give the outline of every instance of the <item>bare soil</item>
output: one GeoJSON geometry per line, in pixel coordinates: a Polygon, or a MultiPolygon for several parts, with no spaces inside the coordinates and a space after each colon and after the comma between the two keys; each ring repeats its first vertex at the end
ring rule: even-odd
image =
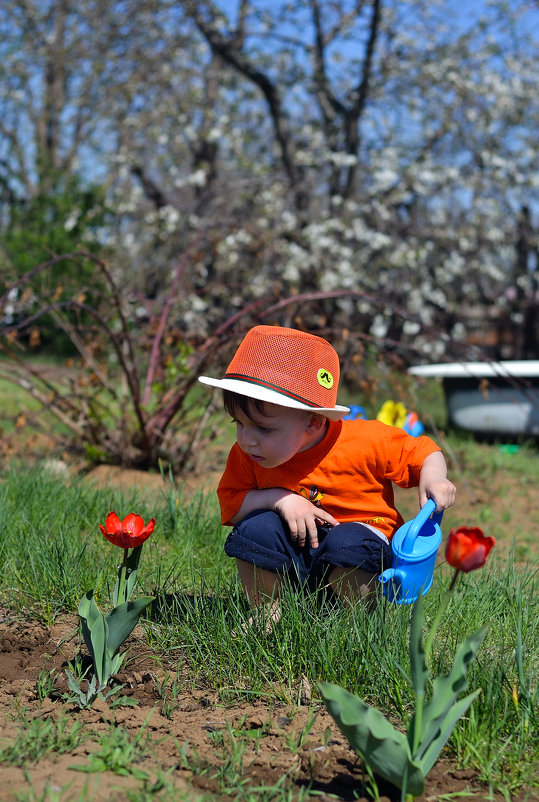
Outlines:
{"type": "MultiPolygon", "coordinates": [[[[260,739],[246,737],[247,748],[243,756],[243,773],[251,786],[274,786],[284,775],[298,789],[309,784],[325,798],[366,801],[361,763],[323,707],[309,704],[309,688],[304,689],[304,704],[293,708],[285,704],[268,706],[261,701],[224,708],[213,694],[202,688],[184,692],[175,701],[175,709],[166,717],[158,688],[167,666],[157,668],[152,655],[140,640],[132,637],[129,643],[130,661],[117,680],[124,684],[122,693],[137,700],[137,706],[111,709],[109,704],[98,700],[88,711],[57,698],[40,700],[37,691],[38,679],[43,669],[56,669],[60,674],[55,687],[59,696],[68,689],[64,672],[77,647],[75,618],[66,618],[49,628],[31,621],[15,621],[4,611],[0,629],[0,748],[7,748],[33,719],[67,719],[69,723],[82,722],[86,730],[97,736],[114,724],[134,737],[145,727],[152,740],[135,767],[154,781],[160,770],[169,772],[179,798],[224,797],[216,776],[223,763],[223,755],[212,739],[212,733],[225,730],[227,721],[243,734],[264,733],[260,739]],[[187,757],[206,768],[200,775],[183,766],[179,749],[188,742],[187,757]],[[314,711],[318,715],[304,743],[300,744],[301,734],[314,711]],[[332,730],[329,743],[325,734],[327,726],[332,730]]],[[[122,776],[111,771],[91,773],[81,772],[80,768],[89,766],[92,753],[97,750],[96,741],[87,740],[67,754],[54,753],[20,766],[2,765],[0,785],[0,800],[15,800],[18,792],[33,790],[35,799],[41,799],[46,788],[60,800],[78,800],[86,783],[94,802],[128,799],[129,790],[143,787],[143,782],[132,775],[122,776]]],[[[427,780],[426,790],[419,802],[433,802],[449,794],[457,794],[460,799],[479,799],[503,800],[501,795],[488,795],[488,789],[479,782],[475,770],[458,768],[447,756],[435,766],[427,780]]],[[[379,787],[383,802],[397,802],[401,794],[381,781],[379,787]]]]}
{"type": "MultiPolygon", "coordinates": [[[[223,750],[216,742],[216,733],[222,732],[226,742],[227,721],[246,743],[241,773],[251,787],[273,787],[284,775],[297,790],[309,785],[325,799],[366,802],[369,798],[360,760],[350,748],[324,707],[311,702],[308,686],[297,692],[303,703],[295,706],[259,702],[224,707],[213,693],[202,687],[184,691],[174,702],[174,709],[165,710],[159,688],[167,668],[175,675],[178,665],[158,664],[142,639],[132,636],[128,643],[130,660],[118,679],[124,686],[122,693],[137,700],[136,707],[115,707],[98,700],[90,710],[82,710],[61,698],[67,687],[64,671],[78,650],[75,616],[56,621],[50,628],[31,620],[14,620],[8,610],[0,610],[0,751],[14,742],[35,718],[83,722],[85,730],[97,735],[108,730],[111,723],[135,737],[144,727],[151,738],[135,768],[149,775],[146,783],[132,774],[123,776],[109,770],[89,773],[75,769],[90,766],[91,755],[99,748],[95,740],[87,740],[67,754],[51,753],[35,761],[28,759],[20,767],[2,763],[0,770],[0,800],[39,799],[67,802],[82,799],[97,802],[129,799],[129,791],[150,787],[160,771],[168,771],[178,799],[222,798],[234,792],[225,793],[217,778],[223,770],[223,750]],[[42,670],[56,670],[59,674],[53,698],[40,699],[37,689],[42,670]],[[315,712],[316,721],[306,737],[302,733],[315,712]],[[181,749],[186,744],[187,761],[182,760],[181,749]]],[[[506,797],[489,791],[472,768],[460,768],[447,749],[428,777],[420,802],[429,802],[456,797],[463,800],[501,800],[506,797]]],[[[460,495],[458,523],[473,525],[482,500],[497,504],[498,492],[491,482],[485,489],[479,477],[476,485],[460,495]]],[[[88,480],[109,485],[148,487],[154,492],[162,480],[158,476],[101,468],[89,475],[88,480]]],[[[530,521],[534,520],[532,495],[523,501],[518,483],[512,489],[503,478],[503,496],[518,495],[530,521]]],[[[206,473],[187,484],[192,489],[213,490],[218,474],[206,473]]],[[[383,802],[398,802],[401,793],[380,781],[379,788],[383,802]]],[[[538,800],[539,796],[528,790],[511,797],[516,802],[538,800]]],[[[413,511],[416,500],[408,495],[402,502],[413,511]]],[[[506,542],[497,544],[502,553],[510,548],[510,530],[506,542]]]]}

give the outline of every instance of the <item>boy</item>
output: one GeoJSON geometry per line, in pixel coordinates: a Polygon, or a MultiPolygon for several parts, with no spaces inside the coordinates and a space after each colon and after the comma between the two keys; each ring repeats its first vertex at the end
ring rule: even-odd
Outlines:
{"type": "Polygon", "coordinates": [[[239,576],[251,608],[267,604],[275,621],[279,616],[278,597],[283,575],[289,573],[313,589],[322,585],[330,586],[342,600],[350,602],[368,595],[378,587],[377,575],[391,564],[390,538],[404,521],[394,506],[392,482],[402,487],[418,487],[421,507],[432,497],[439,511],[454,504],[456,489],[448,479],[445,460],[437,445],[429,437],[411,437],[402,430],[376,421],[341,420],[350,410],[336,403],[340,370],[337,353],[325,339],[285,327],[256,326],[246,334],[222,379],[199,376],[200,382],[222,389],[224,405],[236,424],[237,441],[231,450],[217,491],[224,525],[234,526],[224,546],[227,554],[236,558],[239,576]]]}

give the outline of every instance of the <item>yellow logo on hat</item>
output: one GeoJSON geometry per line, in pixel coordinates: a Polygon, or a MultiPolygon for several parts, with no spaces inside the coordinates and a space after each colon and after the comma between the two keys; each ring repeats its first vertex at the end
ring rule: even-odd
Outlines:
{"type": "Polygon", "coordinates": [[[326,369],[322,368],[317,372],[317,380],[319,384],[323,387],[327,389],[331,389],[334,382],[332,374],[326,369]]]}

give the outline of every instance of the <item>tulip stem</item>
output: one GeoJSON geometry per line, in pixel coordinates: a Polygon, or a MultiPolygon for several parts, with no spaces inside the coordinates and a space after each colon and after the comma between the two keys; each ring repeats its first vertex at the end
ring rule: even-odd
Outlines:
{"type": "Polygon", "coordinates": [[[452,593],[457,581],[460,577],[461,571],[456,570],[452,578],[449,586],[445,593],[441,603],[436,613],[431,627],[426,640],[424,649],[425,655],[425,659],[428,665],[430,653],[435,636],[441,620],[448,606],[452,593]]]}
{"type": "Polygon", "coordinates": [[[114,607],[128,600],[125,598],[127,589],[126,581],[128,566],[128,557],[129,551],[127,548],[123,550],[123,559],[118,572],[118,578],[114,596],[113,601],[114,607]]]}
{"type": "MultiPolygon", "coordinates": [[[[424,644],[424,654],[425,664],[429,666],[430,653],[436,633],[442,618],[447,608],[454,588],[461,571],[456,571],[451,580],[450,584],[443,597],[440,605],[436,613],[431,627],[424,644]]],[[[416,693],[415,718],[412,747],[412,756],[416,755],[422,735],[422,728],[424,697],[424,692],[420,693],[416,693]]],[[[406,781],[402,787],[406,789],[406,781]]]]}

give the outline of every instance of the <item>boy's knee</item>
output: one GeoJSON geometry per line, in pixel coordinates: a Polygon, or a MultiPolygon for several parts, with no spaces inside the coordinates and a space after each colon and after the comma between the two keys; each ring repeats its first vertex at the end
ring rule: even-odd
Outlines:
{"type": "Polygon", "coordinates": [[[352,567],[360,569],[371,574],[378,574],[390,565],[392,560],[391,548],[387,539],[379,535],[368,527],[358,523],[343,523],[333,528],[323,542],[323,547],[317,555],[317,559],[334,567],[352,567]]]}
{"type": "Polygon", "coordinates": [[[235,526],[225,542],[225,553],[229,556],[266,570],[278,573],[282,573],[289,568],[291,561],[287,546],[287,540],[282,521],[275,512],[267,510],[252,512],[235,526]]]}
{"type": "Polygon", "coordinates": [[[282,521],[278,514],[270,510],[262,510],[260,511],[253,511],[240,522],[234,526],[232,536],[239,536],[244,539],[251,541],[261,546],[268,548],[273,548],[281,541],[284,535],[284,529],[282,521]]]}

